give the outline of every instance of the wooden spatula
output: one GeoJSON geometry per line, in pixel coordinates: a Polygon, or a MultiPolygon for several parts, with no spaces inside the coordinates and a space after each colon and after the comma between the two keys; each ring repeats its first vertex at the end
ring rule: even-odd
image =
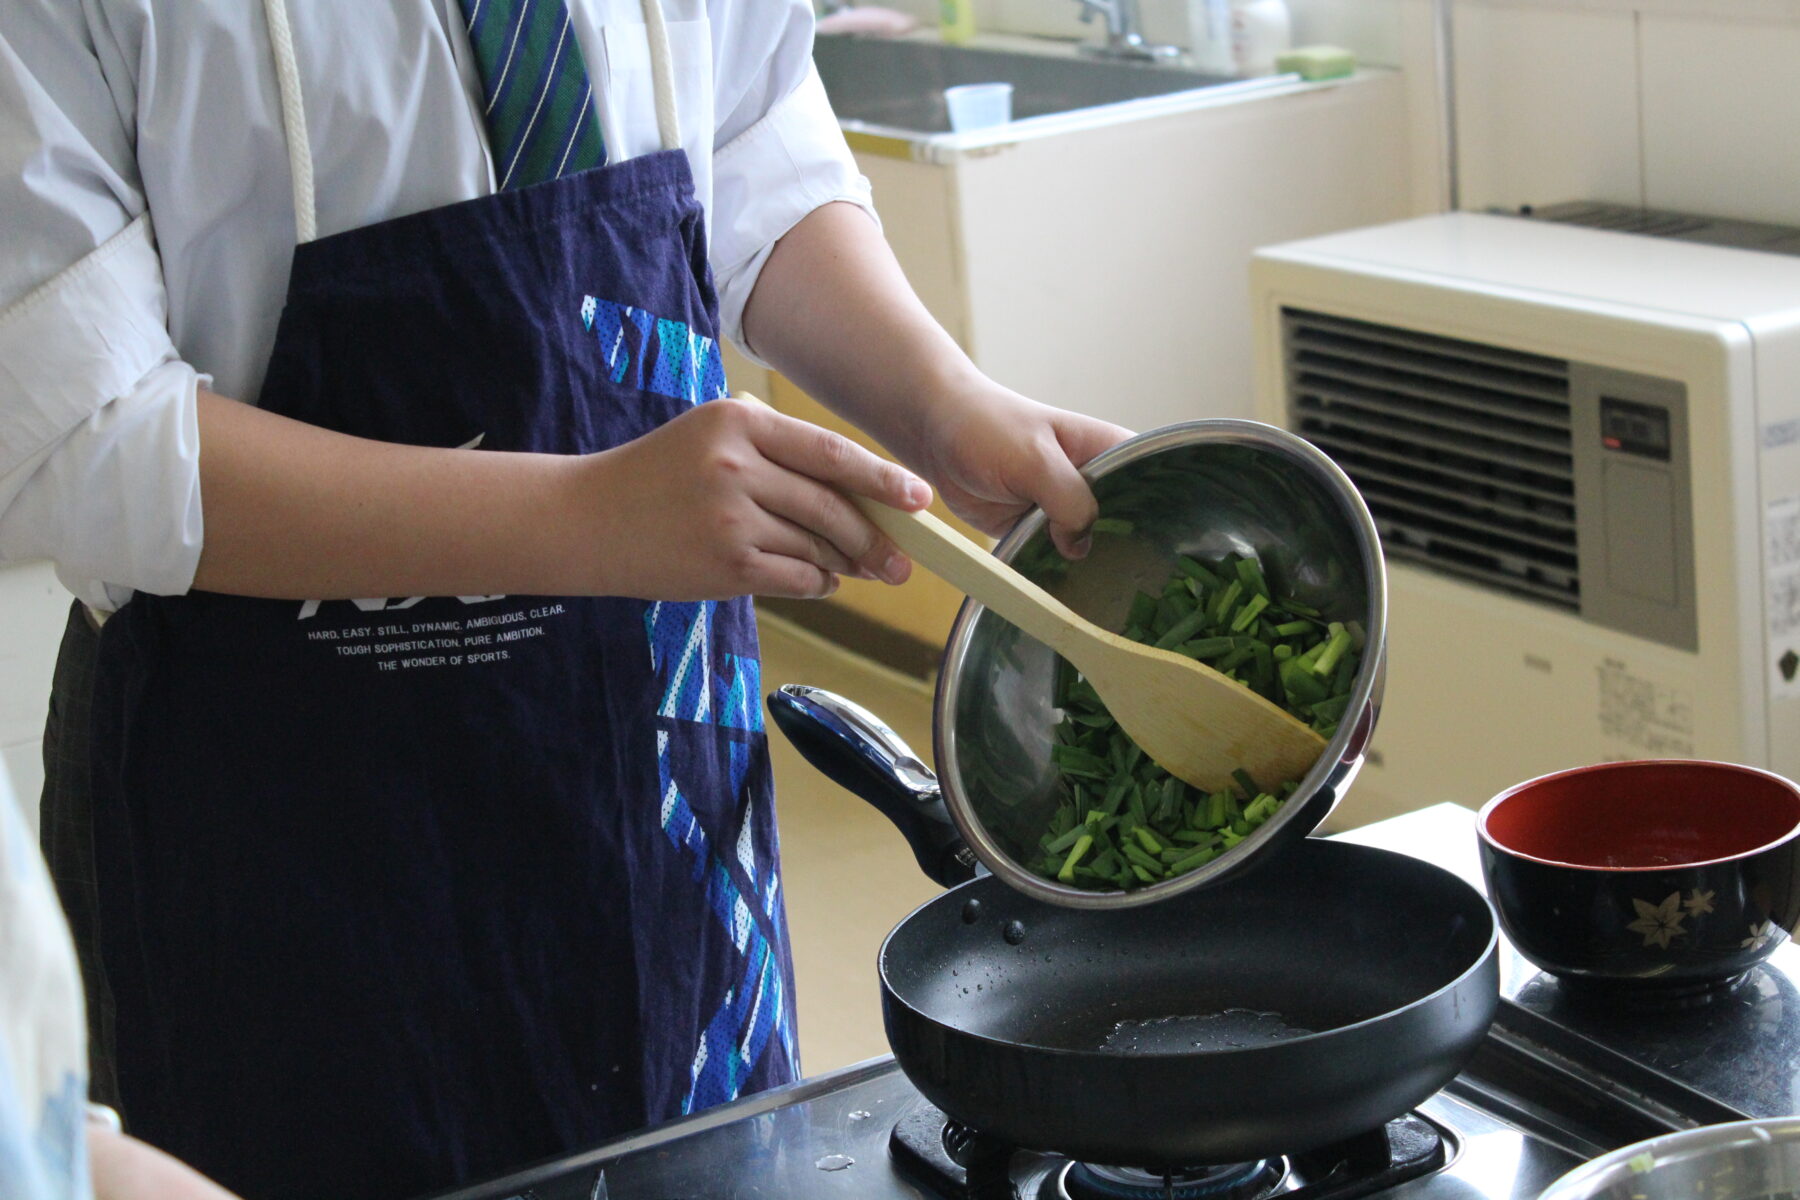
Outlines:
{"type": "Polygon", "coordinates": [[[1093,624],[928,512],[907,513],[862,497],[851,497],[862,512],[912,559],[1067,659],[1090,683],[1124,731],[1160,766],[1195,787],[1212,792],[1232,786],[1231,770],[1241,768],[1266,787],[1301,778],[1324,749],[1324,740],[1305,724],[1245,686],[1192,659],[1125,639],[1093,624]]]}

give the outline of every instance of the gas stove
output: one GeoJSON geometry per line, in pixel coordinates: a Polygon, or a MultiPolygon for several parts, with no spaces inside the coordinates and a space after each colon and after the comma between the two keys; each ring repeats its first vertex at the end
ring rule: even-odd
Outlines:
{"type": "Polygon", "coordinates": [[[928,1196],[1038,1200],[1353,1200],[1441,1171],[1450,1158],[1451,1141],[1442,1128],[1414,1113],[1347,1140],[1305,1154],[1173,1171],[1158,1171],[1075,1162],[1054,1154],[1024,1152],[955,1123],[926,1103],[911,1106],[894,1126],[887,1147],[899,1174],[928,1196]]]}
{"type": "MultiPolygon", "coordinates": [[[[948,1120],[921,1097],[889,1059],[873,1060],[644,1131],[477,1186],[443,1194],[436,1200],[836,1200],[842,1198],[933,1200],[1347,1200],[1391,1196],[1415,1200],[1527,1200],[1581,1161],[1634,1141],[1694,1125],[1792,1113],[1800,1099],[1800,947],[1788,944],[1731,990],[1689,1010],[1633,1012],[1569,995],[1503,946],[1502,1001],[1494,1027],[1463,1074],[1413,1112],[1333,1146],[1253,1163],[1209,1165],[1167,1176],[1125,1164],[1088,1164],[1005,1145],[948,1120]]],[[[1445,804],[1343,835],[1437,862],[1480,885],[1471,812],[1445,804]]]]}

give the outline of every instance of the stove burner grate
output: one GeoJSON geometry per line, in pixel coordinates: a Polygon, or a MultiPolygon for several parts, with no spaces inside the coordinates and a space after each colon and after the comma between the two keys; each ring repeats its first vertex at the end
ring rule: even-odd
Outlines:
{"type": "Polygon", "coordinates": [[[1279,1185],[1287,1172],[1283,1160],[1261,1160],[1253,1162],[1200,1168],[1167,1173],[1134,1168],[1118,1168],[1079,1163],[1070,1164],[1059,1183],[1056,1200],[1255,1200],[1268,1195],[1279,1185]]]}
{"type": "Polygon", "coordinates": [[[1312,1151],[1264,1161],[1184,1170],[1167,1178],[1159,1171],[1071,1163],[1066,1157],[1023,1150],[952,1121],[930,1104],[921,1102],[898,1120],[889,1139],[890,1152],[901,1173],[928,1195],[949,1200],[1351,1200],[1358,1200],[1441,1169],[1449,1160],[1448,1134],[1418,1114],[1406,1114],[1379,1128],[1312,1151]]]}

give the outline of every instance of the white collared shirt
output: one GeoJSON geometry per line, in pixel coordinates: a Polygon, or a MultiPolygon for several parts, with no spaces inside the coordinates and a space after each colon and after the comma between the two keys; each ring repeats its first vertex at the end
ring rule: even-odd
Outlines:
{"type": "MultiPolygon", "coordinates": [[[[0,560],[49,557],[74,592],[98,608],[114,608],[134,589],[174,595],[190,588],[203,540],[195,398],[197,383],[254,402],[275,336],[295,235],[292,183],[276,76],[261,4],[253,0],[6,0],[0,7],[0,560]]],[[[481,87],[457,0],[288,0],[315,175],[319,237],[494,192],[496,175],[481,116],[481,87]]],[[[836,199],[871,205],[811,64],[812,12],[809,0],[665,0],[681,134],[707,221],[724,334],[740,344],[743,307],[773,243],[812,209],[836,199]]],[[[615,161],[659,148],[641,0],[567,0],[592,81],[610,157],[615,161]]]]}

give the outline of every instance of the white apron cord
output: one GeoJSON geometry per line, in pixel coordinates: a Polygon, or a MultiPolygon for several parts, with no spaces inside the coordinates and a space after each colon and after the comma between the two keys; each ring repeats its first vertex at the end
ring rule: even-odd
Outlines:
{"type": "Polygon", "coordinates": [[[285,0],[264,0],[264,11],[274,58],[290,167],[297,243],[304,244],[316,238],[315,193],[312,161],[294,44],[285,0]]]}
{"type": "MultiPolygon", "coordinates": [[[[281,103],[281,111],[290,164],[297,244],[316,239],[315,189],[312,160],[294,43],[285,0],[263,0],[281,103]]],[[[678,111],[675,98],[671,49],[660,0],[641,0],[650,52],[656,120],[661,147],[666,151],[681,147],[678,111]]]]}
{"type": "Polygon", "coordinates": [[[672,69],[672,53],[660,0],[641,0],[650,52],[656,117],[661,148],[665,150],[680,149],[681,140],[672,69]]]}

